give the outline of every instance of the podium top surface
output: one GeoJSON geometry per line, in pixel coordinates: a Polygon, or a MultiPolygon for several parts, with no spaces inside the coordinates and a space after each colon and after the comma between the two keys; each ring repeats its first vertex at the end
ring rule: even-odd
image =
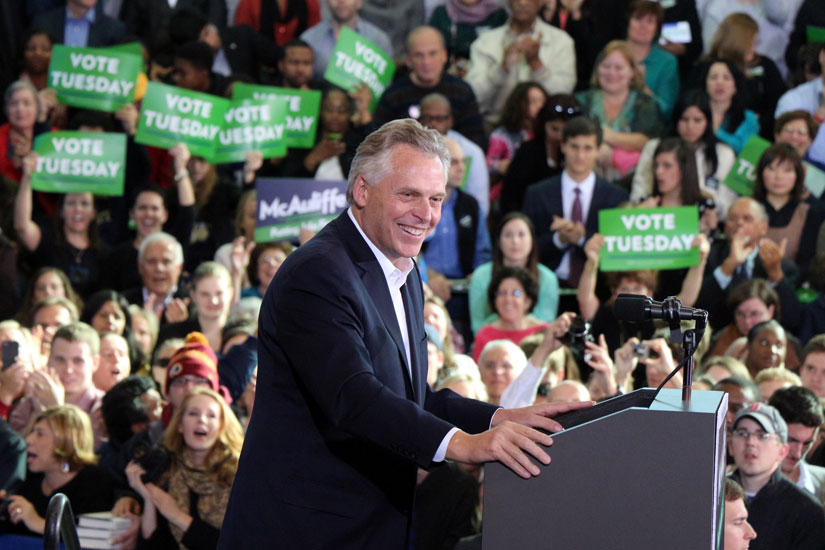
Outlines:
{"type": "Polygon", "coordinates": [[[717,391],[693,391],[691,401],[687,404],[682,401],[681,390],[675,389],[662,389],[657,396],[655,388],[643,388],[632,392],[606,400],[589,408],[570,412],[559,416],[555,418],[566,430],[631,408],[646,409],[653,411],[665,411],[682,412],[694,414],[716,414],[725,397],[725,393],[717,391]]]}

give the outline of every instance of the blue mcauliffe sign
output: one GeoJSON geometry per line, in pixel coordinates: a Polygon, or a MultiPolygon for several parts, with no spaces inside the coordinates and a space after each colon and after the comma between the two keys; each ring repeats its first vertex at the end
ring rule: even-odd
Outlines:
{"type": "Polygon", "coordinates": [[[311,179],[296,179],[273,178],[256,180],[256,196],[257,202],[255,240],[259,242],[296,239],[301,228],[305,227],[313,231],[318,231],[347,207],[346,196],[347,181],[323,181],[311,179]]]}

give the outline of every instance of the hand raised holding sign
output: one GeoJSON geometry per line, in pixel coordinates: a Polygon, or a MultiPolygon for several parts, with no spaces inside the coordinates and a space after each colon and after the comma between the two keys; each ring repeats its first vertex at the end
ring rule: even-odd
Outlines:
{"type": "Polygon", "coordinates": [[[604,244],[604,237],[600,234],[596,232],[585,244],[584,251],[587,261],[593,262],[594,266],[598,266],[601,253],[601,249],[604,244]]]}

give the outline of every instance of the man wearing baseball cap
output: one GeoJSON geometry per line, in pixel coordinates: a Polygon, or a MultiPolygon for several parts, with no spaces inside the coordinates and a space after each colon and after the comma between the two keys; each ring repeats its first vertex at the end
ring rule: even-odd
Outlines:
{"type": "Polygon", "coordinates": [[[740,410],[734,422],[729,447],[737,468],[730,477],[742,485],[748,498],[749,521],[759,536],[750,545],[751,549],[793,550],[822,549],[825,538],[825,511],[815,498],[798,487],[782,475],[780,466],[788,451],[788,428],[778,411],[769,405],[756,403],[740,410]]]}

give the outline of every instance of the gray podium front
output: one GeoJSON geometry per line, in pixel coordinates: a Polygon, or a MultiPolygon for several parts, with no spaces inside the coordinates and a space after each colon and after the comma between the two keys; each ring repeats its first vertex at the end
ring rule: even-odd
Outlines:
{"type": "Polygon", "coordinates": [[[554,443],[549,449],[552,461],[538,477],[522,479],[499,462],[485,465],[482,550],[715,550],[720,548],[725,466],[725,417],[727,410],[727,396],[724,392],[694,391],[689,406],[683,406],[680,390],[664,389],[657,396],[654,389],[642,389],[608,400],[586,410],[569,413],[557,418],[565,429],[553,436],[554,443]]]}

